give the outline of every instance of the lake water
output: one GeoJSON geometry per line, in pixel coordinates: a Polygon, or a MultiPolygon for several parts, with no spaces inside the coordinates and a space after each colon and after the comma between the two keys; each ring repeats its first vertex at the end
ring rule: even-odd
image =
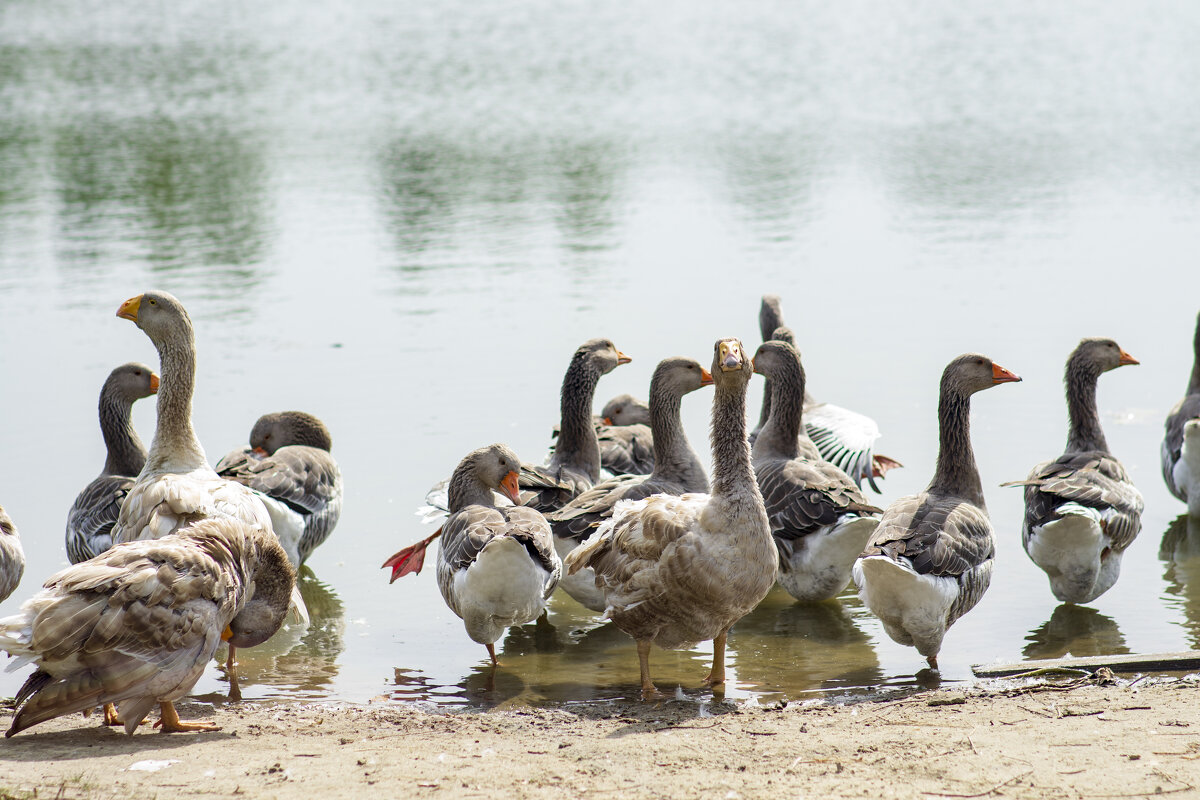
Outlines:
{"type": "MultiPolygon", "coordinates": [[[[881,505],[925,486],[936,458],[936,384],[944,364],[962,351],[982,351],[1026,379],[976,396],[973,439],[999,541],[994,581],[983,603],[951,629],[940,658],[943,680],[969,680],[971,664],[1029,657],[1174,650],[1200,646],[1200,525],[1189,531],[1158,472],[1162,419],[1186,386],[1200,285],[1195,260],[1200,248],[1200,9],[1174,3],[800,2],[361,2],[356,4],[17,0],[0,8],[0,498],[18,525],[30,560],[24,582],[2,611],[11,612],[63,564],[65,512],[104,461],[95,401],[109,369],[131,359],[158,365],[149,339],[114,313],[123,299],[155,287],[180,296],[194,319],[200,356],[194,422],[211,461],[245,440],[258,414],[295,407],[329,423],[348,492],[336,534],[313,556],[303,586],[315,623],[241,655],[245,697],[362,701],[378,697],[446,703],[557,702],[635,694],[638,674],[633,642],[559,595],[547,626],[515,629],[502,642],[498,675],[439,597],[432,571],[388,585],[383,558],[430,531],[413,515],[426,490],[474,447],[501,440],[539,462],[557,416],[559,382],[574,347],[591,336],[608,336],[635,359],[601,380],[596,404],[626,390],[643,397],[656,361],[678,354],[709,362],[715,338],[734,335],[756,347],[759,295],[778,292],[800,343],[814,396],[873,415],[884,433],[878,449],[907,465],[886,478],[881,505]],[[1103,376],[1098,396],[1109,442],[1147,499],[1142,529],[1115,588],[1085,608],[1060,607],[1020,546],[1021,491],[997,487],[1062,451],[1067,426],[1061,379],[1064,360],[1081,336],[1110,335],[1143,363],[1103,376]]],[[[816,607],[798,606],[778,590],[730,634],[731,697],[760,699],[912,681],[923,660],[890,641],[853,595],[816,607]]],[[[698,698],[708,650],[651,655],[656,682],[698,698]]],[[[708,391],[684,400],[684,423],[698,452],[707,453],[708,391]]],[[[134,419],[147,442],[154,430],[153,403],[138,403],[134,419]]],[[[195,693],[218,697],[227,687],[214,664],[195,693]]],[[[0,694],[13,694],[25,671],[0,677],[0,694]]]]}

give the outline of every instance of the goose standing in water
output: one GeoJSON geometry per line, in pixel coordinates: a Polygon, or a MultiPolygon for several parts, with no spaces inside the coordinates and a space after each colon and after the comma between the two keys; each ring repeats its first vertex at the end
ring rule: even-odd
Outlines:
{"type": "Polygon", "coordinates": [[[25,602],[18,614],[0,620],[0,648],[18,659],[9,670],[33,661],[37,668],[16,694],[16,711],[7,737],[47,719],[103,705],[118,704],[127,734],[132,734],[156,703],[161,707],[163,732],[219,730],[212,722],[181,722],[172,703],[186,695],[199,679],[222,638],[248,646],[262,642],[281,626],[294,589],[294,573],[276,538],[268,531],[228,517],[207,519],[161,539],[118,544],[90,560],[69,567],[48,579],[43,590],[25,602]]]}
{"type": "Polygon", "coordinates": [[[1185,396],[1173,407],[1166,420],[1164,438],[1161,448],[1161,464],[1163,477],[1171,494],[1187,504],[1189,516],[1200,517],[1200,315],[1198,315],[1193,342],[1193,365],[1185,396]]]}
{"type": "Polygon", "coordinates": [[[1028,555],[1048,576],[1054,596],[1062,602],[1087,603],[1109,590],[1118,578],[1122,555],[1140,531],[1143,499],[1119,461],[1110,452],[1102,429],[1096,402],[1098,376],[1117,367],[1140,363],[1110,339],[1083,339],[1067,360],[1064,379],[1069,417],[1069,430],[1066,450],[1059,458],[1035,466],[1027,480],[1002,484],[1025,486],[1025,514],[1021,539],[1028,555]]]}
{"type": "Polygon", "coordinates": [[[343,493],[342,476],[332,453],[332,437],[326,425],[318,417],[299,411],[267,413],[257,420],[251,431],[248,447],[233,451],[222,458],[215,468],[218,475],[233,480],[287,505],[302,516],[304,529],[297,546],[299,564],[303,564],[315,548],[325,541],[335,527],[340,516],[343,493]]]}
{"type": "Polygon", "coordinates": [[[993,528],[987,513],[980,479],[970,439],[969,420],[971,394],[1002,383],[1020,381],[1017,375],[979,354],[965,354],[951,361],[941,377],[938,415],[940,434],[939,452],[935,476],[922,493],[900,499],[886,509],[871,540],[854,567],[853,576],[863,603],[881,620],[888,635],[900,644],[914,646],[934,670],[946,629],[977,604],[990,584],[995,548],[993,528]]]}
{"type": "MultiPolygon", "coordinates": [[[[881,434],[874,420],[856,412],[827,403],[817,401],[806,392],[804,398],[804,426],[810,440],[822,458],[840,468],[859,486],[865,478],[873,490],[880,492],[874,479],[884,477],[888,470],[903,466],[898,461],[874,452],[874,446],[881,434]]],[[[790,329],[780,332],[783,323],[780,298],[776,295],[763,295],[759,315],[760,330],[763,341],[784,340],[795,347],[795,341],[790,329]]],[[[770,416],[772,393],[769,379],[765,385],[759,423],[749,436],[752,444],[770,416]]]]}
{"type": "Polygon", "coordinates": [[[805,376],[799,353],[785,341],[765,341],[754,355],[754,371],[768,378],[772,394],[770,415],[753,445],[752,457],[759,488],[763,496],[780,560],[779,583],[796,599],[811,602],[832,599],[849,584],[853,566],[879,522],[880,509],[868,503],[856,484],[839,468],[819,457],[801,455],[799,443],[806,436],[802,427],[805,376]]]}
{"type": "MultiPolygon", "coordinates": [[[[540,512],[522,505],[496,508],[492,492],[500,492],[516,504],[519,500],[518,481],[521,461],[507,446],[496,444],[470,452],[460,463],[450,479],[449,496],[450,515],[434,537],[441,536],[437,568],[438,586],[447,605],[463,620],[469,637],[485,646],[494,667],[496,663],[494,644],[508,627],[537,620],[561,577],[562,563],[554,548],[550,526],[540,512]]],[[[392,568],[391,583],[404,574],[420,571],[420,563],[413,569],[413,548],[425,549],[429,539],[394,554],[382,566],[392,568]]]]}
{"type": "Polygon", "coordinates": [[[79,493],[68,515],[65,537],[66,551],[71,564],[86,561],[112,546],[112,530],[118,518],[123,501],[145,464],[147,451],[132,424],[131,413],[134,402],[157,392],[160,379],[147,365],[131,362],[115,368],[104,382],[99,399],[99,421],[107,452],[105,464],[100,474],[79,493]]]}
{"type": "Polygon", "coordinates": [[[17,588],[22,578],[25,566],[25,557],[17,529],[6,511],[0,506],[0,602],[10,596],[17,588]]]}
{"type": "Polygon", "coordinates": [[[594,535],[568,555],[565,565],[570,573],[591,566],[608,603],[606,611],[617,626],[637,641],[643,699],[659,696],[650,677],[649,653],[652,643],[669,650],[688,647],[705,640],[713,639],[713,664],[705,683],[715,686],[725,683],[725,644],[730,627],[762,601],[775,581],[778,558],[762,498],[754,478],[746,432],[746,389],[753,372],[752,362],[737,339],[717,340],[711,370],[715,385],[711,435],[713,474],[711,494],[655,495],[641,500],[621,502],[594,535]]]}
{"type": "MultiPolygon", "coordinates": [[[[693,359],[677,357],[663,360],[655,369],[650,386],[650,421],[653,432],[654,468],[650,476],[624,475],[600,482],[548,516],[553,529],[556,550],[562,558],[587,538],[621,500],[637,500],[656,494],[682,495],[688,492],[707,492],[708,480],[703,465],[688,441],[681,420],[681,402],[684,395],[713,383],[712,375],[693,359]]],[[[564,591],[593,611],[604,611],[606,604],[603,593],[597,588],[593,570],[585,568],[563,578],[561,585],[564,591]]]]}

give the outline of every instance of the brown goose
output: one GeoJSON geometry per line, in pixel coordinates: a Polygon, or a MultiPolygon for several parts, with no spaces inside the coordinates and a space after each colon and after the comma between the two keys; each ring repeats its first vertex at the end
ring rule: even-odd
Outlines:
{"type": "MultiPolygon", "coordinates": [[[[681,402],[684,395],[714,382],[712,376],[693,359],[678,357],[663,360],[656,367],[650,386],[650,409],[654,448],[654,470],[649,476],[625,475],[600,482],[548,516],[554,531],[555,549],[564,557],[590,535],[598,524],[608,517],[619,500],[637,500],[656,494],[680,495],[689,492],[705,492],[708,488],[707,476],[699,458],[688,441],[681,420],[681,402]]],[[[597,588],[594,573],[588,568],[563,578],[561,587],[580,603],[594,611],[603,611],[606,605],[603,593],[597,588]]]]}
{"type": "Polygon", "coordinates": [[[855,565],[853,575],[861,600],[881,621],[889,636],[900,644],[915,646],[933,669],[937,669],[937,656],[947,629],[980,601],[990,582],[995,550],[993,529],[986,510],[981,483],[970,440],[969,419],[971,394],[1002,383],[1022,380],[1017,375],[979,354],[965,354],[951,361],[941,377],[939,408],[940,448],[935,476],[921,494],[901,498],[886,509],[870,542],[855,565]]]}
{"type": "Polygon", "coordinates": [[[852,566],[878,524],[880,509],[868,503],[860,490],[842,470],[821,458],[802,455],[799,444],[803,437],[802,422],[805,375],[799,353],[785,341],[767,341],[760,346],[754,356],[754,371],[768,378],[772,394],[770,415],[755,441],[752,454],[757,481],[764,500],[779,555],[779,583],[795,598],[808,602],[832,599],[850,582],[852,566]]]}
{"type": "Polygon", "coordinates": [[[1164,439],[1161,448],[1161,466],[1164,479],[1171,494],[1188,504],[1188,513],[1193,516],[1200,517],[1200,315],[1198,315],[1193,342],[1193,365],[1185,396],[1173,407],[1166,420],[1164,439]]]}
{"type": "Polygon", "coordinates": [[[649,675],[649,651],[652,643],[672,650],[712,638],[715,656],[706,683],[716,686],[725,682],[724,649],[729,628],[763,599],[775,581],[778,558],[763,503],[754,477],[746,434],[746,388],[752,374],[752,362],[737,339],[717,340],[711,370],[715,385],[712,419],[713,482],[711,494],[657,495],[641,500],[622,502],[587,541],[568,555],[565,564],[569,573],[591,566],[608,603],[607,613],[618,627],[637,640],[643,698],[650,699],[658,694],[649,675]]]}
{"type": "MultiPolygon", "coordinates": [[[[903,466],[898,461],[874,452],[874,445],[880,434],[877,424],[868,417],[841,407],[817,401],[806,392],[804,399],[805,429],[811,441],[823,458],[843,470],[860,488],[864,477],[876,492],[880,491],[874,479],[884,477],[888,470],[903,466]]],[[[790,328],[777,332],[783,325],[780,298],[776,295],[763,295],[758,319],[763,342],[781,338],[796,347],[790,328]]],[[[771,392],[769,382],[765,387],[759,423],[750,435],[752,443],[770,415],[771,392]]]]}
{"type": "Polygon", "coordinates": [[[0,506],[0,602],[12,594],[18,586],[23,575],[25,564],[25,557],[17,529],[6,511],[0,506]]]}
{"type": "Polygon", "coordinates": [[[66,550],[71,564],[85,561],[106,550],[112,545],[112,529],[118,518],[121,505],[146,461],[146,449],[133,426],[131,419],[132,406],[136,400],[153,395],[158,390],[159,378],[147,365],[131,362],[115,368],[104,382],[99,398],[99,421],[108,454],[100,475],[85,487],[76,498],[68,516],[65,535],[66,550]]]}
{"type": "MultiPolygon", "coordinates": [[[[533,621],[540,616],[561,575],[561,561],[554,549],[550,527],[540,512],[521,505],[498,508],[493,503],[493,492],[498,491],[517,503],[520,460],[507,446],[496,444],[470,452],[460,463],[451,477],[449,491],[450,516],[435,536],[441,535],[437,568],[439,588],[447,605],[463,620],[469,637],[485,645],[494,666],[496,662],[494,643],[508,627],[533,621]]],[[[414,570],[405,568],[411,561],[411,546],[390,557],[382,567],[393,568],[391,581],[414,570]]]]}
{"type": "Polygon", "coordinates": [[[172,703],[190,692],[224,637],[248,647],[263,640],[280,627],[294,589],[294,573],[277,539],[269,532],[228,517],[203,520],[175,534],[155,540],[119,544],[89,561],[73,565],[48,579],[43,590],[24,603],[18,614],[0,620],[0,648],[19,659],[9,669],[31,662],[38,667],[17,694],[15,715],[7,736],[54,717],[109,703],[118,703],[127,733],[132,734],[156,703],[161,709],[163,731],[217,730],[213,723],[180,721],[172,703]]]}
{"type": "Polygon", "coordinates": [[[1119,461],[1109,452],[1095,401],[1099,375],[1120,366],[1140,363],[1110,339],[1083,339],[1068,358],[1064,377],[1070,424],[1066,450],[1059,458],[1037,465],[1025,481],[1006,483],[1025,487],[1025,512],[1022,541],[1027,554],[1048,576],[1054,596],[1062,602],[1088,603],[1109,589],[1118,579],[1122,555],[1140,531],[1143,500],[1119,461]]]}
{"type": "Polygon", "coordinates": [[[329,536],[339,519],[343,493],[342,477],[337,463],[331,453],[332,439],[329,430],[319,418],[301,411],[285,411],[266,414],[257,420],[250,433],[249,446],[227,454],[215,467],[217,474],[238,482],[287,505],[303,517],[304,529],[298,543],[299,564],[303,564],[315,548],[329,536]]]}

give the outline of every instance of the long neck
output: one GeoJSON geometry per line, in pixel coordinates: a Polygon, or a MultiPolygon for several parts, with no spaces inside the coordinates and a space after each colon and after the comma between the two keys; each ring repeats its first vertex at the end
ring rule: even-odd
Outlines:
{"type": "Polygon", "coordinates": [[[552,469],[569,466],[587,475],[594,481],[599,480],[600,460],[600,450],[592,419],[591,409],[596,386],[601,373],[584,357],[576,357],[564,377],[560,399],[560,429],[559,442],[550,463],[552,469]]]}
{"type": "Polygon", "coordinates": [[[763,397],[759,420],[757,426],[760,431],[766,426],[771,414],[773,398],[772,399],[773,387],[773,382],[769,379],[765,379],[763,386],[763,397]]]}
{"type": "Polygon", "coordinates": [[[943,389],[939,404],[940,445],[937,466],[934,477],[929,486],[929,490],[955,495],[966,499],[981,508],[985,508],[982,486],[970,439],[970,397],[958,391],[943,389]]]}
{"type": "Polygon", "coordinates": [[[1102,451],[1109,452],[1106,440],[1102,430],[1096,402],[1096,395],[1099,373],[1071,363],[1068,367],[1066,377],[1066,393],[1069,416],[1069,431],[1066,452],[1102,451]]]}
{"type": "Polygon", "coordinates": [[[168,465],[175,469],[194,469],[207,464],[206,456],[195,434],[192,424],[191,409],[195,370],[195,350],[193,336],[190,329],[157,345],[161,366],[161,380],[158,394],[157,426],[147,459],[149,469],[156,469],[168,465]]]}
{"type": "Polygon", "coordinates": [[[681,420],[681,394],[652,386],[650,393],[650,424],[653,437],[653,446],[655,462],[651,477],[660,478],[672,478],[699,466],[699,460],[687,439],[681,420]]]}
{"type": "Polygon", "coordinates": [[[752,467],[746,428],[746,385],[733,381],[722,381],[718,378],[713,402],[711,440],[713,464],[712,496],[728,496],[745,491],[747,486],[760,498],[752,467]]]}
{"type": "Polygon", "coordinates": [[[448,506],[451,513],[456,512],[470,505],[482,505],[490,507],[495,505],[492,490],[476,476],[474,462],[464,462],[457,467],[451,478],[448,489],[448,506]]]}
{"type": "Polygon", "coordinates": [[[1194,357],[1192,372],[1189,381],[1187,392],[1188,395],[1200,393],[1200,315],[1198,315],[1196,328],[1193,345],[1194,357]]]}
{"type": "Polygon", "coordinates": [[[805,390],[805,376],[799,364],[785,364],[772,382],[771,416],[755,441],[755,451],[762,454],[791,459],[799,455],[798,438],[802,423],[803,401],[805,390]]]}
{"type": "Polygon", "coordinates": [[[107,451],[107,455],[102,474],[107,475],[137,476],[145,464],[147,451],[132,424],[131,417],[132,402],[125,396],[105,391],[101,395],[99,405],[99,415],[100,425],[107,451]]]}

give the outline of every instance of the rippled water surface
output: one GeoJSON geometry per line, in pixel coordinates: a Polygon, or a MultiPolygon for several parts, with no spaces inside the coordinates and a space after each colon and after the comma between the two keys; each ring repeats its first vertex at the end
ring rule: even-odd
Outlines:
{"type": "MultiPolygon", "coordinates": [[[[1173,3],[753,3],[365,2],[352,4],[16,0],[0,11],[0,500],[18,524],[30,559],[24,583],[3,609],[11,612],[66,560],[61,534],[72,499],[104,463],[95,407],[101,381],[117,363],[157,358],[144,334],[113,315],[122,300],[150,288],[167,288],[190,308],[200,355],[194,422],[212,461],[244,440],[259,413],[302,407],[329,423],[348,490],[342,522],[301,583],[315,622],[243,654],[246,696],[491,703],[622,697],[635,691],[638,670],[632,641],[559,595],[547,623],[509,631],[496,676],[440,598],[431,572],[390,585],[378,564],[395,549],[430,532],[413,514],[427,489],[473,447],[503,439],[531,461],[542,459],[557,412],[559,380],[577,343],[607,335],[636,360],[602,379],[596,401],[627,391],[644,396],[654,363],[673,354],[709,360],[714,339],[735,334],[756,346],[759,295],[778,292],[803,352],[813,395],[872,415],[885,433],[879,449],[907,465],[886,478],[882,504],[924,487],[936,460],[936,381],[945,362],[962,351],[980,350],[1026,378],[976,397],[972,434],[999,543],[995,577],[986,599],[950,631],[940,659],[945,680],[968,680],[972,663],[1081,654],[1177,650],[1200,645],[1200,530],[1163,488],[1157,457],[1163,417],[1185,388],[1197,304],[1200,182],[1200,10],[1173,3]],[[1021,492],[997,487],[1060,452],[1066,437],[1061,374],[1066,355],[1083,335],[1111,335],[1143,363],[1102,377],[1099,397],[1108,440],[1146,497],[1144,526],[1115,588],[1085,608],[1059,607],[1020,546],[1021,492]]],[[[731,696],[764,698],[913,681],[922,659],[889,640],[853,595],[815,607],[798,606],[778,590],[730,634],[731,696]]],[[[708,650],[652,655],[657,683],[698,695],[708,650]]],[[[685,425],[698,451],[707,452],[708,392],[684,400],[685,425]]],[[[195,691],[215,695],[226,688],[214,664],[195,691]]],[[[140,403],[134,420],[149,441],[154,407],[140,403]]],[[[22,675],[0,677],[0,695],[14,692],[22,675]]]]}

